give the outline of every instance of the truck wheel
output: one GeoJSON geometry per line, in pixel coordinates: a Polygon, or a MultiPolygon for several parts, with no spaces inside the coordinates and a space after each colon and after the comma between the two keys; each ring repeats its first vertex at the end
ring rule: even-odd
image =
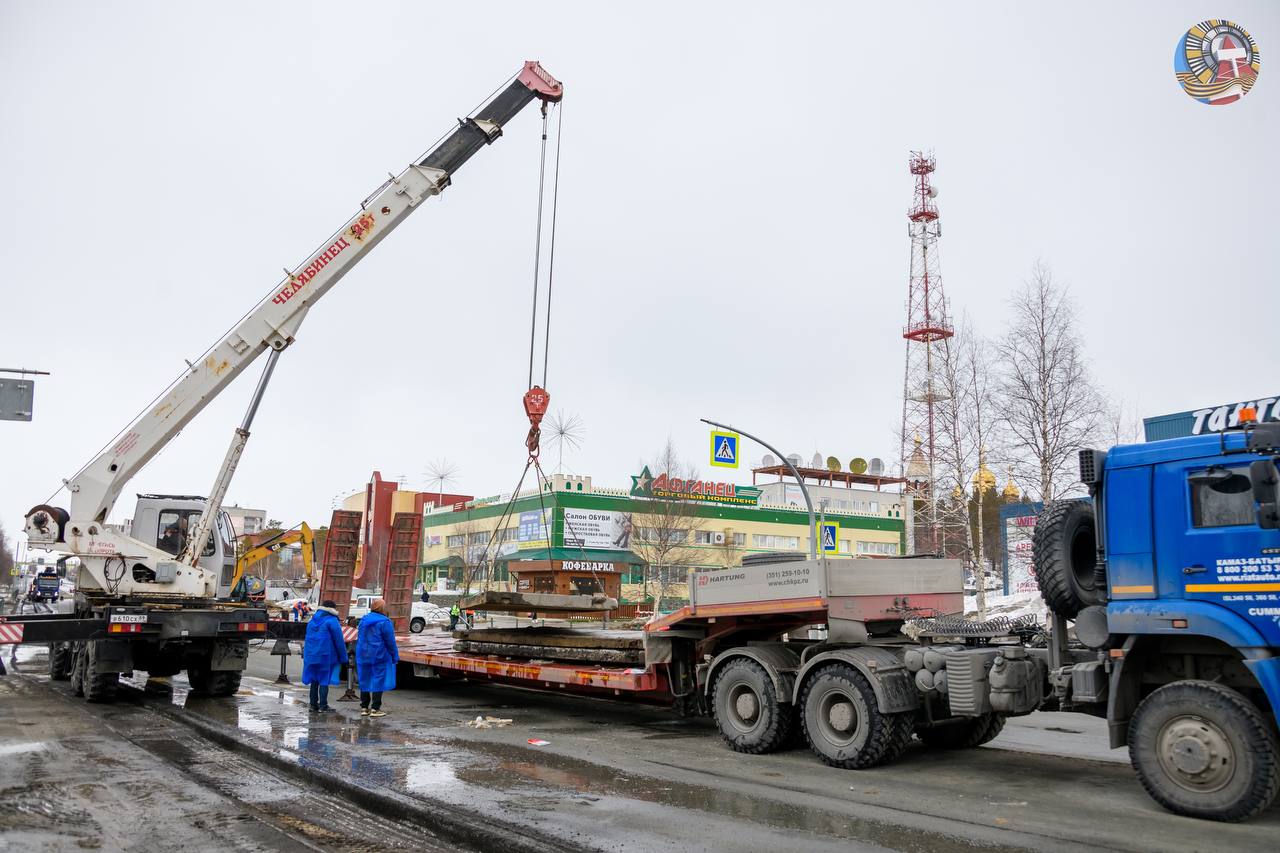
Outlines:
{"type": "Polygon", "coordinates": [[[195,668],[188,668],[188,678],[192,691],[197,694],[213,697],[225,697],[233,695],[239,690],[241,682],[241,671],[211,671],[207,669],[195,668]]]}
{"type": "Polygon", "coordinates": [[[828,765],[852,769],[866,769],[892,761],[902,752],[910,738],[915,713],[886,714],[879,711],[873,687],[860,672],[847,664],[833,664],[823,668],[808,679],[801,694],[801,717],[805,736],[813,752],[828,765]]]}
{"type": "Polygon", "coordinates": [[[1087,498],[1052,502],[1039,517],[1033,535],[1033,571],[1037,579],[1043,599],[1053,612],[1066,618],[1074,618],[1084,607],[1106,604],[1106,586],[1099,583],[1096,571],[1096,530],[1093,506],[1087,498]]]}
{"type": "Polygon", "coordinates": [[[1242,821],[1266,810],[1280,791],[1280,750],[1275,733],[1256,706],[1232,689],[1207,681],[1182,681],[1159,688],[1144,699],[1134,713],[1129,728],[1130,761],[1150,796],[1171,812],[1185,816],[1224,821],[1242,821]]]}
{"type": "Polygon", "coordinates": [[[69,643],[49,643],[49,674],[52,681],[65,681],[70,678],[72,667],[72,651],[69,643]]]}
{"type": "Polygon", "coordinates": [[[963,749],[977,747],[990,741],[1000,734],[1005,724],[1005,716],[995,713],[987,713],[963,721],[920,730],[917,735],[927,747],[945,749],[963,749]]]}
{"type": "Polygon", "coordinates": [[[89,642],[84,669],[83,684],[83,693],[87,701],[97,703],[110,703],[116,701],[119,685],[119,672],[114,672],[94,674],[93,670],[97,657],[97,643],[89,642]]]}
{"type": "Polygon", "coordinates": [[[80,697],[84,695],[85,674],[86,662],[86,651],[87,643],[78,640],[71,645],[72,665],[70,680],[74,695],[80,697]]]}
{"type": "Polygon", "coordinates": [[[735,751],[753,754],[762,754],[776,751],[788,741],[795,727],[795,708],[793,704],[781,702],[771,678],[760,664],[744,658],[728,661],[717,675],[714,687],[713,716],[724,739],[735,751]]]}
{"type": "Polygon", "coordinates": [[[411,620],[409,627],[412,633],[420,633],[424,631],[426,626],[426,623],[424,619],[420,617],[416,617],[411,620]]]}

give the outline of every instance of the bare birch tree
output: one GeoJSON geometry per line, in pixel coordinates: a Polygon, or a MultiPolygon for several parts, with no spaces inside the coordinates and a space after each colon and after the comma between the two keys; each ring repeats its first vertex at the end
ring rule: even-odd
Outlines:
{"type": "MultiPolygon", "coordinates": [[[[965,431],[970,437],[971,446],[976,447],[978,470],[986,463],[986,456],[995,439],[993,422],[994,395],[991,345],[987,340],[969,333],[960,342],[962,380],[966,390],[965,431]]],[[[986,546],[984,539],[984,514],[985,490],[980,487],[974,489],[976,520],[969,528],[976,567],[977,604],[980,619],[985,618],[987,569],[986,546]]]]}
{"type": "MultiPolygon", "coordinates": [[[[634,531],[631,541],[632,550],[645,561],[645,594],[647,598],[651,581],[654,589],[654,614],[659,612],[663,601],[677,585],[685,580],[688,568],[697,562],[697,551],[693,542],[694,532],[704,526],[706,520],[697,513],[697,503],[667,498],[649,498],[633,512],[634,531]]],[[[668,480],[677,479],[684,481],[697,480],[700,474],[692,465],[680,458],[672,440],[668,439],[667,443],[654,459],[641,467],[656,477],[665,473],[668,480]]]]}
{"type": "Polygon", "coordinates": [[[962,321],[956,336],[942,342],[939,374],[941,399],[935,410],[936,440],[935,484],[938,494],[934,496],[940,510],[944,510],[940,519],[943,530],[943,549],[947,556],[956,556],[972,568],[974,551],[968,516],[969,483],[976,464],[977,446],[969,430],[972,420],[968,417],[969,393],[963,361],[965,351],[963,342],[974,334],[966,321],[962,321]]]}
{"type": "Polygon", "coordinates": [[[1108,406],[1106,421],[1104,426],[1107,447],[1125,444],[1141,443],[1143,439],[1142,421],[1137,412],[1137,408],[1123,399],[1117,399],[1108,406]]]}
{"type": "Polygon", "coordinates": [[[946,342],[940,371],[945,399],[938,408],[940,489],[950,493],[953,499],[944,504],[948,510],[945,525],[960,535],[943,539],[959,542],[962,551],[959,555],[971,568],[977,589],[977,601],[980,614],[985,613],[986,565],[982,526],[984,495],[983,488],[971,488],[975,477],[986,463],[986,454],[993,437],[992,412],[991,348],[987,341],[976,333],[968,319],[963,318],[955,336],[946,342]],[[971,505],[976,507],[978,523],[974,524],[970,516],[971,505]]]}
{"type": "Polygon", "coordinates": [[[1037,261],[1030,277],[1011,299],[1012,318],[1008,330],[996,345],[1001,371],[998,396],[998,418],[1005,432],[1012,464],[1023,482],[1039,488],[1036,497],[1047,503],[1077,482],[1076,452],[1093,440],[1104,421],[1105,403],[1089,374],[1077,329],[1077,317],[1067,287],[1055,281],[1048,266],[1037,261]]]}

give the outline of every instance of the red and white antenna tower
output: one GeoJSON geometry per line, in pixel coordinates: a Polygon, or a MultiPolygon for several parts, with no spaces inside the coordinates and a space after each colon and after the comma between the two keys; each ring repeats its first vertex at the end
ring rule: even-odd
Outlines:
{"type": "Polygon", "coordinates": [[[941,235],[938,209],[933,200],[938,193],[929,180],[936,166],[934,157],[917,151],[910,154],[909,169],[915,180],[913,205],[908,211],[911,254],[906,326],[903,333],[906,349],[900,458],[913,511],[913,522],[907,529],[908,553],[937,553],[942,548],[935,485],[935,462],[938,456],[935,423],[935,406],[947,399],[942,374],[944,350],[953,334],[943,290],[936,242],[941,235]]]}

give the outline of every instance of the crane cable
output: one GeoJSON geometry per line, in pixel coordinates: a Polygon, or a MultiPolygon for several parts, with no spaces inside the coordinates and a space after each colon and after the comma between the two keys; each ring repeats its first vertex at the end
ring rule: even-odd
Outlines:
{"type": "MultiPolygon", "coordinates": [[[[528,392],[525,397],[526,411],[532,424],[525,442],[529,455],[523,471],[485,547],[481,563],[490,564],[490,554],[496,557],[495,546],[520,494],[520,490],[530,468],[534,468],[537,476],[540,507],[540,522],[547,531],[548,551],[549,557],[551,544],[543,487],[546,476],[539,462],[540,421],[545,409],[549,356],[549,345],[551,322],[551,299],[554,270],[562,123],[562,104],[552,105],[557,109],[556,128],[557,135],[552,190],[552,207],[549,239],[546,318],[544,326],[544,360],[541,386],[534,386],[534,372],[536,361],[538,291],[541,277],[541,251],[546,189],[546,168],[549,120],[549,104],[544,101],[541,109],[542,121],[537,210],[528,376],[528,392]],[[535,388],[541,392],[542,408],[536,411],[530,408],[529,399],[535,388]]],[[[476,566],[466,573],[466,584],[469,589],[476,566]]]]}
{"type": "Polygon", "coordinates": [[[536,460],[540,452],[540,425],[549,404],[549,395],[545,389],[548,376],[552,286],[553,282],[556,223],[558,208],[558,189],[562,111],[557,113],[556,173],[553,179],[552,193],[553,197],[547,294],[546,322],[544,328],[544,368],[541,385],[536,385],[534,381],[538,320],[538,302],[540,281],[544,214],[546,195],[546,172],[549,117],[549,106],[545,101],[542,106],[542,125],[535,242],[535,250],[527,391],[523,399],[524,407],[531,424],[525,442],[530,460],[536,460]]]}
{"type": "Polygon", "coordinates": [[[547,294],[546,320],[544,338],[544,366],[542,387],[546,388],[547,382],[552,302],[552,288],[553,284],[558,204],[558,185],[560,173],[560,160],[562,133],[562,105],[557,105],[557,136],[555,160],[555,168],[552,193],[552,206],[547,294]]]}

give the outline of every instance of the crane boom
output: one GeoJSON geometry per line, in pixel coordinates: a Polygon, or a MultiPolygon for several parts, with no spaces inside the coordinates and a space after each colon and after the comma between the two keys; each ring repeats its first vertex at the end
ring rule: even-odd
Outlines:
{"type": "Polygon", "coordinates": [[[123,488],[180,430],[261,354],[271,349],[278,353],[291,344],[308,310],[419,205],[450,185],[453,173],[483,147],[501,136],[503,126],[533,100],[556,103],[562,96],[562,86],[534,61],[526,62],[514,79],[421,159],[390,178],[362,203],[361,208],[299,266],[288,271],[275,290],[169,389],[163,398],[122,433],[119,439],[66,483],[71,494],[70,511],[42,505],[29,511],[25,530],[33,545],[64,545],[73,553],[144,560],[172,559],[167,555],[108,530],[104,524],[123,488]]]}

